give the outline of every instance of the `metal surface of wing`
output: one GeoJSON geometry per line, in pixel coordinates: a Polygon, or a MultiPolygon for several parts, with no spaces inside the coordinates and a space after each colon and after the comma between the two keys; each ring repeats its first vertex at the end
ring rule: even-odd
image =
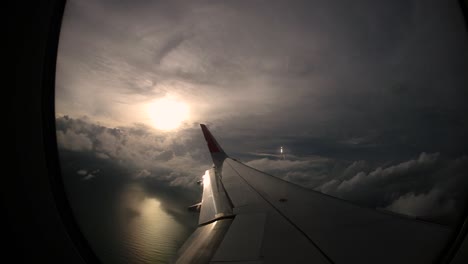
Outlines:
{"type": "MultiPolygon", "coordinates": [[[[444,226],[357,206],[351,203],[298,186],[256,170],[232,159],[226,159],[223,168],[223,182],[233,204],[233,212],[237,215],[259,210],[256,203],[251,203],[245,194],[247,189],[252,196],[257,195],[272,207],[271,211],[276,211],[322,252],[332,263],[433,263],[441,252],[450,234],[450,229],[444,226]]],[[[270,242],[266,241],[262,249],[267,252],[272,251],[267,247],[270,242]]]]}

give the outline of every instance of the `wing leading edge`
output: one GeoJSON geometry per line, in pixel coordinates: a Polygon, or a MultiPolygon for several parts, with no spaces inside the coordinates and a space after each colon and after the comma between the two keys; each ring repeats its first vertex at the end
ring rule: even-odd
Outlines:
{"type": "Polygon", "coordinates": [[[212,263],[225,262],[248,263],[418,263],[433,263],[439,255],[450,234],[450,229],[443,226],[357,206],[348,202],[304,188],[259,171],[230,158],[222,149],[205,125],[201,126],[215,165],[203,175],[203,194],[198,228],[179,251],[177,263],[212,263]]]}

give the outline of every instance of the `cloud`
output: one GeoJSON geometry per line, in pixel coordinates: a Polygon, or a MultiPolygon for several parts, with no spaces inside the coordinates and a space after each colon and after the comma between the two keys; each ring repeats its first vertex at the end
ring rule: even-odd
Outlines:
{"type": "Polygon", "coordinates": [[[87,170],[82,169],[82,170],[77,171],[77,174],[80,175],[86,175],[87,174],[87,170]]]}
{"type": "MultiPolygon", "coordinates": [[[[117,162],[135,171],[132,175],[136,178],[155,177],[172,186],[182,186],[187,187],[191,186],[210,164],[205,144],[198,127],[190,128],[174,133],[166,133],[157,131],[141,125],[115,128],[111,128],[96,124],[88,118],[72,118],[65,116],[57,118],[57,135],[81,135],[80,138],[86,138],[88,145],[86,149],[76,147],[75,138],[69,137],[72,142],[67,142],[63,137],[58,139],[58,144],[61,149],[77,151],[93,150],[96,158],[117,162]]],[[[99,171],[95,170],[89,173],[86,179],[92,179],[99,171]]]]}
{"type": "Polygon", "coordinates": [[[468,169],[468,156],[462,156],[453,160],[443,156],[439,153],[428,153],[422,152],[416,158],[390,165],[388,161],[381,165],[362,160],[352,162],[321,157],[305,157],[301,158],[290,156],[291,160],[273,159],[262,158],[249,161],[245,164],[302,186],[312,189],[368,207],[388,210],[446,224],[451,224],[455,222],[459,213],[465,205],[466,195],[464,188],[468,182],[465,176],[468,169]]]}
{"type": "Polygon", "coordinates": [[[285,160],[281,159],[275,160],[265,158],[254,160],[245,163],[248,165],[256,168],[260,170],[283,170],[298,169],[310,166],[310,161],[290,160],[285,160]]]}
{"type": "Polygon", "coordinates": [[[413,216],[419,216],[421,217],[428,216],[430,212],[436,211],[439,214],[444,214],[451,213],[455,211],[455,201],[451,199],[443,199],[443,194],[439,189],[433,188],[429,193],[423,193],[418,195],[411,192],[401,196],[384,209],[386,209],[395,212],[413,216]]]}
{"type": "Polygon", "coordinates": [[[374,168],[363,162],[353,163],[344,170],[341,176],[335,177],[314,188],[319,191],[374,208],[384,208],[398,213],[402,213],[447,223],[454,223],[465,205],[466,197],[465,187],[468,181],[464,176],[468,170],[468,156],[463,156],[452,159],[442,156],[438,153],[426,153],[422,152],[418,158],[402,162],[395,165],[374,168]]]}
{"type": "Polygon", "coordinates": [[[432,166],[438,159],[439,153],[427,154],[423,152],[418,159],[409,161],[403,162],[397,165],[384,168],[379,167],[373,171],[369,173],[360,172],[350,179],[342,181],[337,187],[337,192],[349,192],[355,190],[353,189],[365,188],[370,185],[375,185],[375,183],[387,180],[395,181],[394,177],[395,178],[400,177],[402,178],[411,175],[415,174],[422,170],[426,170],[432,166]]]}
{"type": "Polygon", "coordinates": [[[299,158],[289,154],[287,159],[279,158],[275,159],[266,158],[256,159],[245,162],[245,164],[252,167],[300,185],[311,188],[316,186],[330,177],[330,171],[335,161],[331,159],[319,156],[299,158]]]}
{"type": "Polygon", "coordinates": [[[90,139],[85,135],[81,133],[76,133],[73,131],[57,131],[57,141],[59,145],[60,146],[65,149],[76,151],[87,151],[92,150],[92,143],[90,139]]]}
{"type": "Polygon", "coordinates": [[[94,175],[90,173],[91,174],[89,174],[82,178],[82,180],[86,180],[84,181],[89,180],[95,177],[95,175],[94,175]]]}
{"type": "MultiPolygon", "coordinates": [[[[431,219],[445,223],[454,221],[457,213],[463,206],[465,194],[462,186],[468,183],[463,177],[467,170],[468,156],[450,159],[438,153],[430,153],[422,152],[416,158],[392,164],[387,161],[374,162],[363,160],[349,161],[320,156],[299,157],[289,153],[286,159],[261,156],[261,158],[256,155],[245,164],[302,186],[373,208],[379,208],[431,219]]],[[[153,130],[141,125],[113,128],[95,124],[89,119],[77,119],[66,116],[57,118],[58,135],[80,135],[90,145],[85,148],[76,148],[77,137],[70,137],[72,143],[57,139],[61,149],[79,152],[94,150],[94,157],[100,160],[112,162],[130,170],[129,179],[154,179],[169,188],[180,187],[193,190],[195,183],[211,163],[198,127],[184,129],[172,134],[167,134],[153,130]]],[[[75,172],[84,176],[83,180],[93,179],[102,168],[90,170],[81,169],[75,172]]]]}
{"type": "Polygon", "coordinates": [[[110,158],[107,154],[99,152],[97,154],[96,152],[96,157],[102,159],[108,159],[110,158]]]}
{"type": "Polygon", "coordinates": [[[151,175],[151,172],[147,171],[149,170],[144,169],[142,170],[139,172],[138,172],[136,176],[137,178],[142,177],[146,177],[151,175]]]}
{"type": "Polygon", "coordinates": [[[90,171],[83,169],[81,169],[77,171],[77,174],[85,177],[82,177],[82,180],[89,180],[95,177],[100,171],[100,169],[96,169],[92,171],[90,171]]]}

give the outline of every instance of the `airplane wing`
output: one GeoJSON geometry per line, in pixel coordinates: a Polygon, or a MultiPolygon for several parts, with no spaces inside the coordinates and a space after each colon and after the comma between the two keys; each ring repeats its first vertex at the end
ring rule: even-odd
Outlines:
{"type": "Polygon", "coordinates": [[[259,171],[229,157],[220,146],[205,125],[201,127],[214,163],[213,167],[203,175],[203,192],[199,220],[199,226],[178,252],[177,263],[365,263],[431,263],[436,262],[452,232],[448,227],[386,212],[370,209],[299,186],[259,171]]]}

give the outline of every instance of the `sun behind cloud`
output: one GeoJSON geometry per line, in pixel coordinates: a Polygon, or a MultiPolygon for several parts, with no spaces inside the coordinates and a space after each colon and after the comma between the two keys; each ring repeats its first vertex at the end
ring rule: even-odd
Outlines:
{"type": "Polygon", "coordinates": [[[159,99],[153,102],[148,105],[148,114],[150,118],[152,126],[158,129],[163,130],[172,130],[177,128],[181,125],[183,121],[187,120],[189,116],[189,108],[187,104],[181,101],[172,98],[164,97],[166,98],[159,99]]]}

